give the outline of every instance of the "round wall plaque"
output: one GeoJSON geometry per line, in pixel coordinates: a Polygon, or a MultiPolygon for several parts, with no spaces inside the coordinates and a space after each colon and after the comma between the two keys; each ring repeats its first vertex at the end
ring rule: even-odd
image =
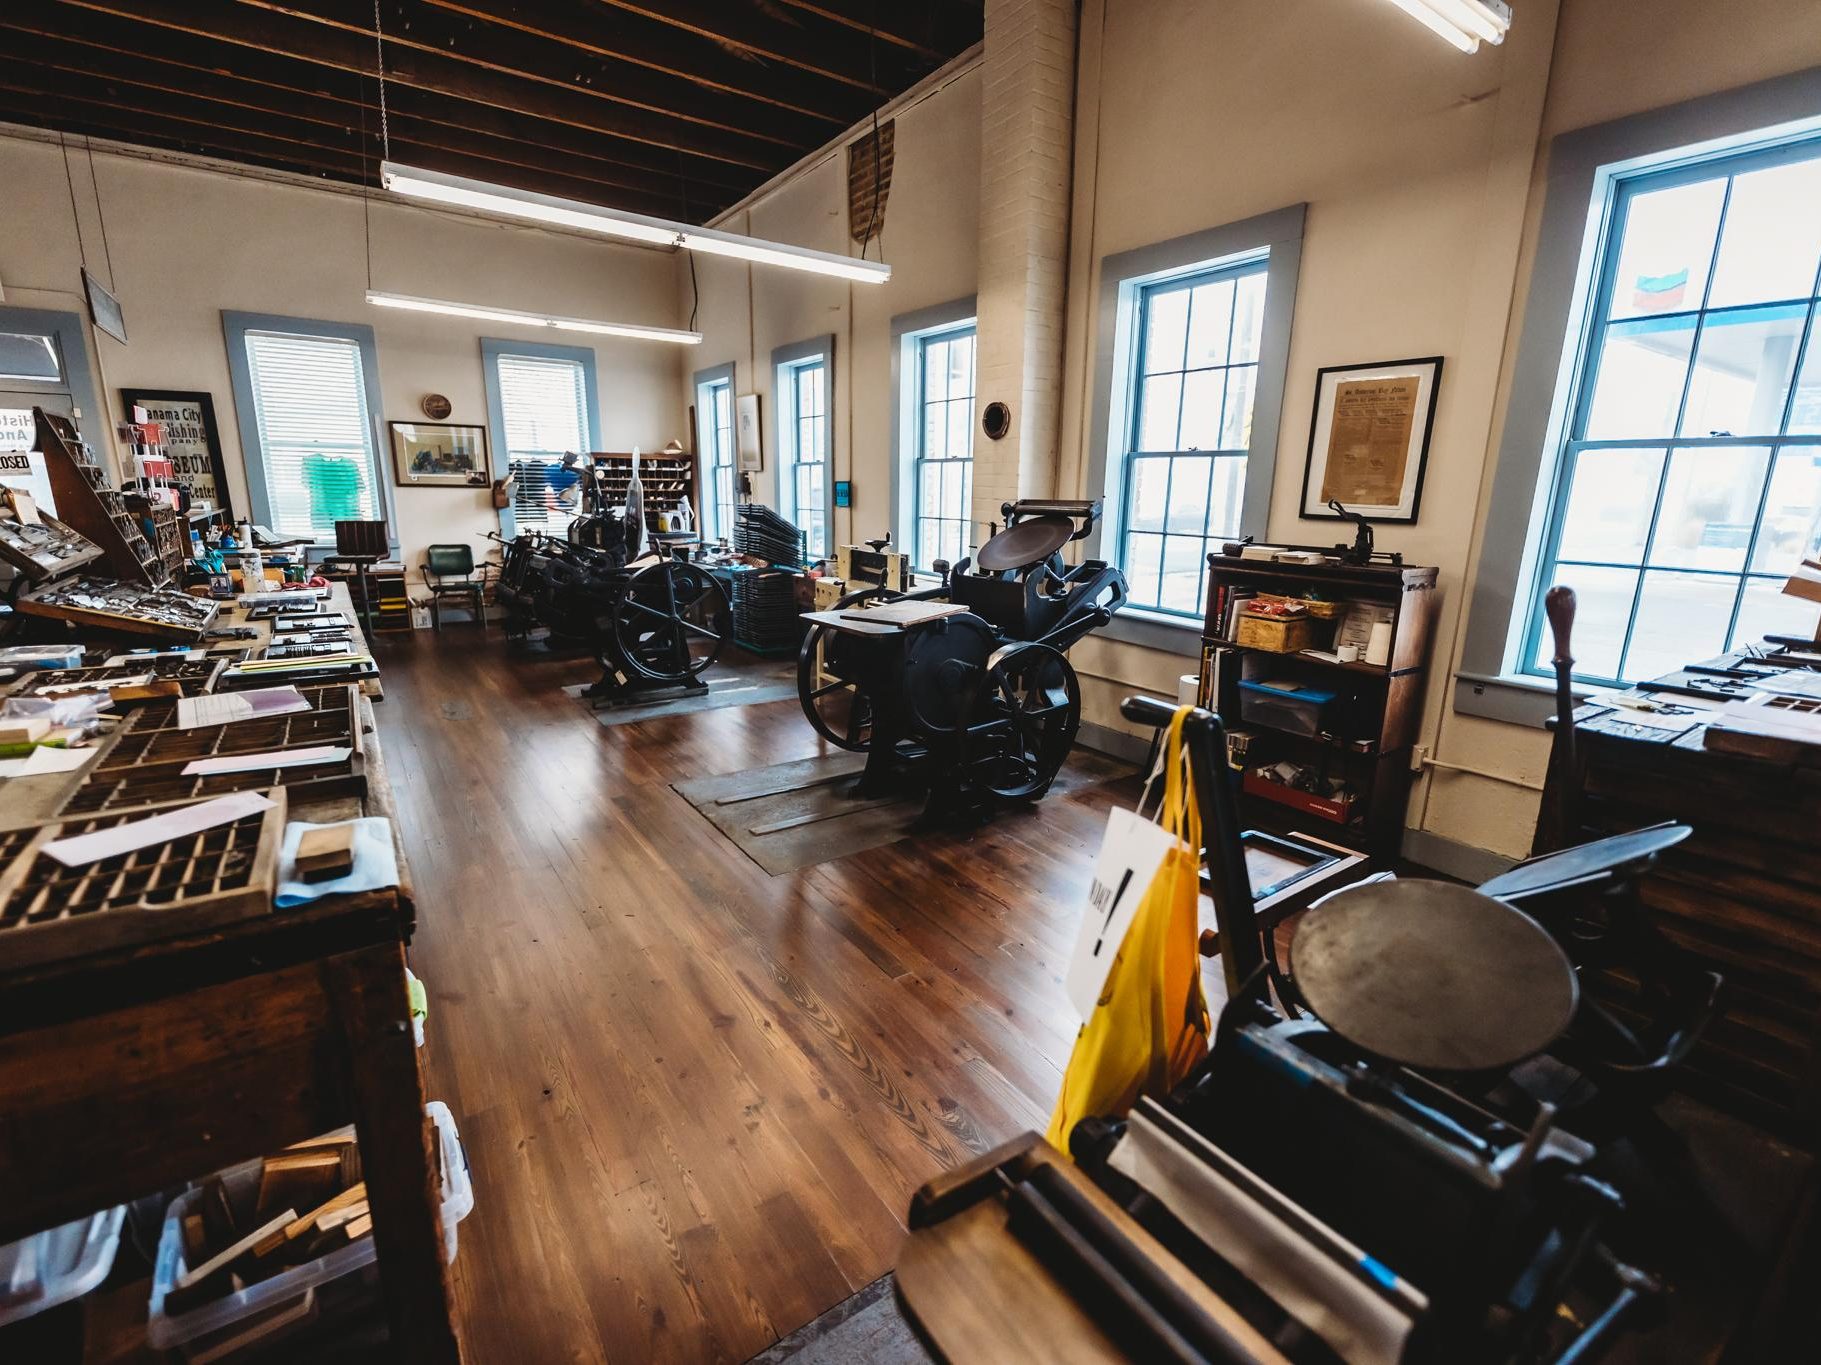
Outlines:
{"type": "Polygon", "coordinates": [[[452,404],[447,397],[439,393],[429,393],[422,398],[420,406],[426,417],[439,421],[447,418],[452,411],[452,404]]]}
{"type": "Polygon", "coordinates": [[[982,430],[989,439],[996,440],[1002,439],[1009,431],[1011,419],[1009,406],[1001,401],[994,401],[985,407],[982,417],[982,430]]]}

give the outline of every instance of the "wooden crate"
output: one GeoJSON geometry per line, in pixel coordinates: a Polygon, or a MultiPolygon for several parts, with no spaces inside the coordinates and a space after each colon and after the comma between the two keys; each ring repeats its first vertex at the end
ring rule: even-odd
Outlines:
{"type": "Polygon", "coordinates": [[[1242,611],[1236,618],[1234,643],[1240,647],[1279,653],[1295,653],[1312,646],[1314,637],[1314,623],[1307,617],[1277,617],[1253,615],[1242,611]]]}
{"type": "Polygon", "coordinates": [[[109,828],[135,818],[120,813],[81,817],[0,834],[0,957],[12,968],[61,960],[184,934],[271,911],[286,808],[283,790],[273,790],[271,807],[226,825],[71,869],[41,851],[50,841],[109,828]]]}

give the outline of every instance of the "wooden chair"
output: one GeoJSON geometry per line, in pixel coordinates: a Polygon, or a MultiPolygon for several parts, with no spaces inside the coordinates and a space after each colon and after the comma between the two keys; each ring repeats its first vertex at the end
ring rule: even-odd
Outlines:
{"type": "Polygon", "coordinates": [[[464,543],[427,546],[425,561],[420,566],[425,584],[430,593],[430,607],[434,630],[441,630],[441,611],[446,600],[452,600],[462,605],[483,628],[487,623],[485,600],[485,579],[476,577],[476,567],[471,546],[464,543]]]}

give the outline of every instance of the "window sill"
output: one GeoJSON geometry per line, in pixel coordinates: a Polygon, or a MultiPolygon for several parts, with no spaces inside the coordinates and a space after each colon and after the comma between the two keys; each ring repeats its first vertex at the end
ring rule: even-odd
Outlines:
{"type": "MultiPolygon", "coordinates": [[[[1454,711],[1459,713],[1535,728],[1543,728],[1556,711],[1554,682],[1540,676],[1491,675],[1460,672],[1455,675],[1454,711]]],[[[1592,689],[1576,684],[1574,691],[1576,703],[1583,701],[1592,689]]]]}
{"type": "Polygon", "coordinates": [[[1170,616],[1129,607],[1114,615],[1098,635],[1102,638],[1190,658],[1200,658],[1203,623],[1199,620],[1170,616]]]}

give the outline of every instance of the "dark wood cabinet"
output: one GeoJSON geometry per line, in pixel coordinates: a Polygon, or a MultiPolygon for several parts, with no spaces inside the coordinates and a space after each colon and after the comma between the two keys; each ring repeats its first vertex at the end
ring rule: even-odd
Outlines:
{"type": "Polygon", "coordinates": [[[1344,780],[1351,795],[1343,815],[1329,802],[1294,803],[1291,792],[1265,789],[1257,775],[1245,784],[1244,812],[1248,824],[1265,829],[1304,832],[1355,847],[1381,865],[1391,865],[1399,855],[1412,777],[1411,757],[1419,730],[1439,598],[1436,568],[1381,562],[1366,564],[1293,564],[1210,555],[1203,643],[1202,700],[1218,711],[1227,727],[1251,735],[1242,767],[1249,772],[1286,760],[1344,780]],[[1329,652],[1352,604],[1376,607],[1389,614],[1390,636],[1386,663],[1337,662],[1303,652],[1279,652],[1236,642],[1228,633],[1234,596],[1248,593],[1347,604],[1336,617],[1311,621],[1309,646],[1329,652]],[[1331,695],[1312,734],[1301,734],[1246,716],[1245,694],[1244,682],[1293,682],[1331,695]]]}

